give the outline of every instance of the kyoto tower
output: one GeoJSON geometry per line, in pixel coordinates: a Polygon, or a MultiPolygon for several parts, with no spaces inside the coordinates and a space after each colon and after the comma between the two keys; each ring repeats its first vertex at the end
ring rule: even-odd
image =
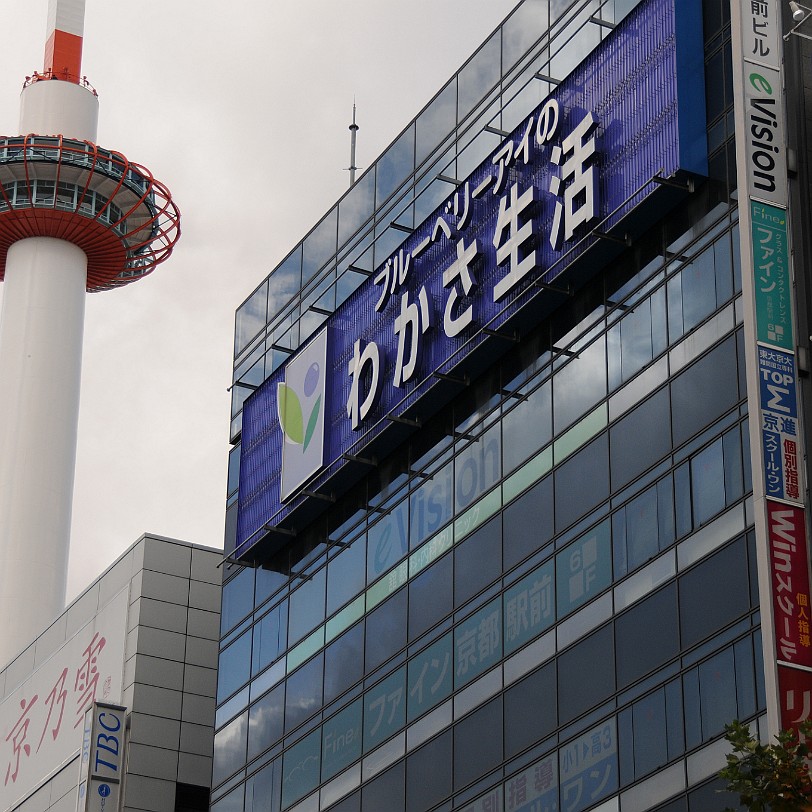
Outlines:
{"type": "Polygon", "coordinates": [[[168,192],[143,166],[129,162],[122,154],[96,145],[98,97],[80,73],[85,0],[50,0],[44,70],[26,78],[20,100],[19,136],[0,136],[0,280],[4,280],[3,308],[0,317],[0,668],[61,613],[65,599],[78,418],[85,293],[108,290],[141,279],[169,256],[180,234],[179,213],[168,192]]]}

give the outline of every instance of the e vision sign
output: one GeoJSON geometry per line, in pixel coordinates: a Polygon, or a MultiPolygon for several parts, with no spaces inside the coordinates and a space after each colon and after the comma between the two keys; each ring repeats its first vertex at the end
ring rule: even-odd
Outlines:
{"type": "Polygon", "coordinates": [[[243,557],[298,510],[314,508],[307,500],[330,499],[352,479],[348,469],[368,464],[374,452],[443,406],[450,386],[473,375],[504,351],[505,337],[524,333],[567,297],[563,290],[582,284],[627,243],[629,230],[646,228],[688,190],[687,178],[708,172],[702,75],[704,68],[700,0],[645,0],[546,98],[330,317],[325,328],[246,400],[243,417],[236,557],[243,557]]]}

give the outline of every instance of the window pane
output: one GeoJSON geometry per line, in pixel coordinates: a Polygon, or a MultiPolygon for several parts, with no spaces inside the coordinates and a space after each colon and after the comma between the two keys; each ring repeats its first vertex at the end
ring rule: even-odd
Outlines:
{"type": "Polygon", "coordinates": [[[454,783],[455,789],[461,788],[478,778],[485,775],[503,760],[503,744],[502,740],[503,720],[502,697],[500,696],[468,716],[454,727],[454,783]]]}
{"type": "Polygon", "coordinates": [[[265,326],[267,316],[268,284],[266,280],[236,312],[235,341],[234,353],[236,357],[265,326]]]}
{"type": "Polygon", "coordinates": [[[452,463],[448,463],[430,478],[425,480],[410,496],[410,545],[412,550],[450,521],[452,513],[452,463]]]}
{"type": "Polygon", "coordinates": [[[366,561],[366,541],[365,536],[355,540],[332,559],[328,565],[327,572],[327,615],[331,614],[362,591],[365,585],[366,561]]]}
{"type": "Polygon", "coordinates": [[[290,805],[313,790],[319,784],[321,731],[316,730],[285,752],[283,759],[282,802],[283,808],[290,805]]]}
{"type": "MultiPolygon", "coordinates": [[[[407,778],[406,807],[407,812],[421,812],[432,807],[445,797],[451,794],[452,774],[452,737],[450,729],[434,739],[410,755],[406,763],[407,778]]],[[[394,809],[390,805],[382,809],[394,809]]]]}
{"type": "Polygon", "coordinates": [[[565,723],[602,701],[612,694],[615,689],[615,673],[614,650],[611,624],[581,641],[558,658],[558,677],[560,722],[565,723]],[[584,679],[585,674],[589,674],[589,679],[584,679]]]}
{"type": "Polygon", "coordinates": [[[349,687],[361,679],[363,675],[364,654],[364,623],[360,622],[328,646],[325,651],[325,675],[324,698],[325,704],[329,703],[349,687]]]}
{"type": "Polygon", "coordinates": [[[497,31],[480,49],[460,72],[458,79],[459,88],[458,97],[458,119],[462,120],[474,107],[489,89],[495,85],[499,78],[500,74],[501,42],[501,31],[497,31]]]}
{"type": "Polygon", "coordinates": [[[478,529],[461,544],[456,547],[454,553],[454,600],[456,606],[460,606],[499,576],[502,571],[502,518],[501,514],[478,529]]]}
{"type": "Polygon", "coordinates": [[[498,598],[456,626],[454,632],[455,654],[455,686],[461,687],[497,663],[502,655],[502,631],[501,598],[498,598]]]}
{"type": "Polygon", "coordinates": [[[292,646],[323,621],[325,616],[326,569],[322,568],[308,580],[304,581],[298,589],[291,593],[289,619],[289,644],[292,646]]]}
{"type": "Polygon", "coordinates": [[[498,481],[501,470],[501,435],[500,426],[498,422],[475,441],[468,444],[455,459],[455,502],[457,514],[468,507],[498,481]]]}
{"type": "Polygon", "coordinates": [[[404,726],[406,715],[406,668],[402,667],[364,694],[364,752],[369,752],[404,726]]]}
{"type": "Polygon", "coordinates": [[[434,564],[409,583],[408,589],[409,595],[409,640],[415,640],[437,622],[452,611],[454,590],[452,577],[453,567],[453,555],[447,555],[442,559],[434,564]]]}
{"type": "Polygon", "coordinates": [[[587,348],[579,352],[578,356],[557,372],[553,379],[554,424],[556,434],[573,422],[607,394],[605,344],[604,339],[599,339],[587,348]]]}
{"type": "Polygon", "coordinates": [[[546,382],[503,417],[503,441],[504,469],[506,473],[511,471],[518,465],[549,442],[551,438],[551,383],[546,382]],[[532,427],[532,431],[528,431],[528,427],[532,427]]]}
{"type": "Polygon", "coordinates": [[[532,553],[542,548],[553,535],[553,476],[548,476],[505,509],[503,525],[504,538],[503,549],[504,565],[506,570],[532,553]]]}
{"type": "Polygon", "coordinates": [[[338,211],[335,207],[315,228],[304,240],[303,247],[302,283],[306,284],[336,252],[337,226],[338,211]]]}
{"type": "Polygon", "coordinates": [[[679,633],[676,594],[676,586],[673,583],[637,604],[634,608],[616,619],[616,642],[618,687],[623,688],[676,656],[679,650],[679,633]]]}
{"type": "Polygon", "coordinates": [[[558,723],[555,663],[549,663],[506,691],[504,708],[505,718],[504,725],[506,756],[511,757],[537,741],[541,741],[554,730],[558,723]]]}
{"type": "Polygon", "coordinates": [[[217,699],[220,703],[250,679],[251,650],[251,630],[249,629],[227,648],[222,651],[219,656],[217,699]]]}
{"type": "Polygon", "coordinates": [[[693,457],[690,464],[691,472],[691,483],[694,524],[697,528],[725,507],[725,487],[724,464],[722,450],[722,441],[719,439],[693,457]]]}
{"type": "Polygon", "coordinates": [[[250,613],[253,607],[253,588],[254,570],[246,567],[227,583],[223,586],[222,593],[221,624],[221,634],[223,635],[250,613]]]}
{"type": "Polygon", "coordinates": [[[323,669],[324,656],[320,654],[289,677],[287,681],[285,708],[285,731],[289,732],[318,710],[322,703],[323,669]]]}
{"type": "Polygon", "coordinates": [[[683,647],[688,647],[711,635],[749,610],[749,588],[746,547],[743,538],[714,554],[680,578],[679,584],[680,618],[683,647]]]}
{"type": "Polygon", "coordinates": [[[608,497],[609,485],[608,435],[604,434],[563,463],[555,472],[555,523],[557,529],[564,529],[608,497]]]}
{"type": "Polygon", "coordinates": [[[366,616],[366,671],[370,672],[406,645],[407,635],[407,589],[402,589],[366,616]]]}
{"type": "Polygon", "coordinates": [[[322,732],[322,781],[327,780],[337,774],[354,761],[361,756],[361,742],[362,700],[358,699],[324,724],[322,732]]]}
{"type": "Polygon", "coordinates": [[[248,712],[246,711],[216,734],[214,738],[214,753],[212,783],[216,786],[245,763],[248,722],[248,712]]]}
{"type": "Polygon", "coordinates": [[[607,519],[556,555],[556,574],[557,616],[561,618],[578,607],[586,603],[609,586],[612,580],[612,567],[611,538],[609,521],[607,519]]]}
{"type": "Polygon", "coordinates": [[[455,77],[449,83],[418,117],[416,123],[416,164],[419,165],[429,154],[436,147],[455,129],[456,120],[457,90],[455,77]]]}
{"type": "Polygon", "coordinates": [[[414,170],[414,125],[411,125],[377,162],[376,197],[376,203],[379,207],[414,170]]]}
{"type": "Polygon", "coordinates": [[[250,761],[270,747],[282,736],[283,730],[284,704],[284,683],[272,690],[250,708],[249,713],[248,748],[248,760],[250,761]]]}
{"type": "Polygon", "coordinates": [[[452,634],[448,633],[411,660],[408,665],[408,721],[412,721],[450,695],[453,687],[453,669],[452,634]]]}
{"type": "Polygon", "coordinates": [[[368,554],[367,559],[368,577],[369,583],[392,567],[408,553],[408,502],[404,501],[393,508],[379,521],[368,529],[368,554]]]}
{"type": "Polygon", "coordinates": [[[555,603],[553,587],[554,579],[554,561],[550,560],[533,571],[503,593],[504,609],[504,646],[506,655],[516,650],[552,625],[555,620],[555,603]]]}

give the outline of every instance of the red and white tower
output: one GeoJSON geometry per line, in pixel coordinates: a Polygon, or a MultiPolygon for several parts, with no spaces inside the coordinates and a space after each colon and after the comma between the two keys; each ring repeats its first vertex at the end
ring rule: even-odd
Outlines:
{"type": "Polygon", "coordinates": [[[50,623],[64,607],[76,447],[85,293],[106,290],[140,279],[169,256],[179,236],[179,213],[168,192],[145,168],[96,145],[98,97],[80,73],[85,0],[50,0],[44,71],[27,78],[21,94],[19,136],[0,138],[0,280],[4,280],[3,308],[0,318],[0,665],[6,662],[50,623]]]}

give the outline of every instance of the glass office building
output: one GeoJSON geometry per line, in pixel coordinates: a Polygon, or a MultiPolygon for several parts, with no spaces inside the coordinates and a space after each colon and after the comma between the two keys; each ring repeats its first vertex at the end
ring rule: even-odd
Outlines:
{"type": "Polygon", "coordinates": [[[795,77],[770,61],[781,42],[779,4],[680,0],[524,0],[370,168],[237,311],[212,810],[544,812],[713,811],[736,801],[718,793],[725,723],[737,717],[770,730],[799,716],[810,642],[802,623],[808,602],[802,390],[807,384],[807,326],[805,281],[791,278],[789,239],[797,269],[808,247],[787,216],[787,198],[801,212],[809,189],[802,153],[782,183],[783,138],[802,145],[806,119],[801,83],[786,123],[772,70],[792,89],[795,77]],[[785,529],[785,582],[793,575],[792,602],[773,600],[777,522],[785,529]],[[625,93],[647,100],[622,121],[611,106],[625,93]],[[736,133],[749,133],[752,151],[737,154],[736,133]]]}

